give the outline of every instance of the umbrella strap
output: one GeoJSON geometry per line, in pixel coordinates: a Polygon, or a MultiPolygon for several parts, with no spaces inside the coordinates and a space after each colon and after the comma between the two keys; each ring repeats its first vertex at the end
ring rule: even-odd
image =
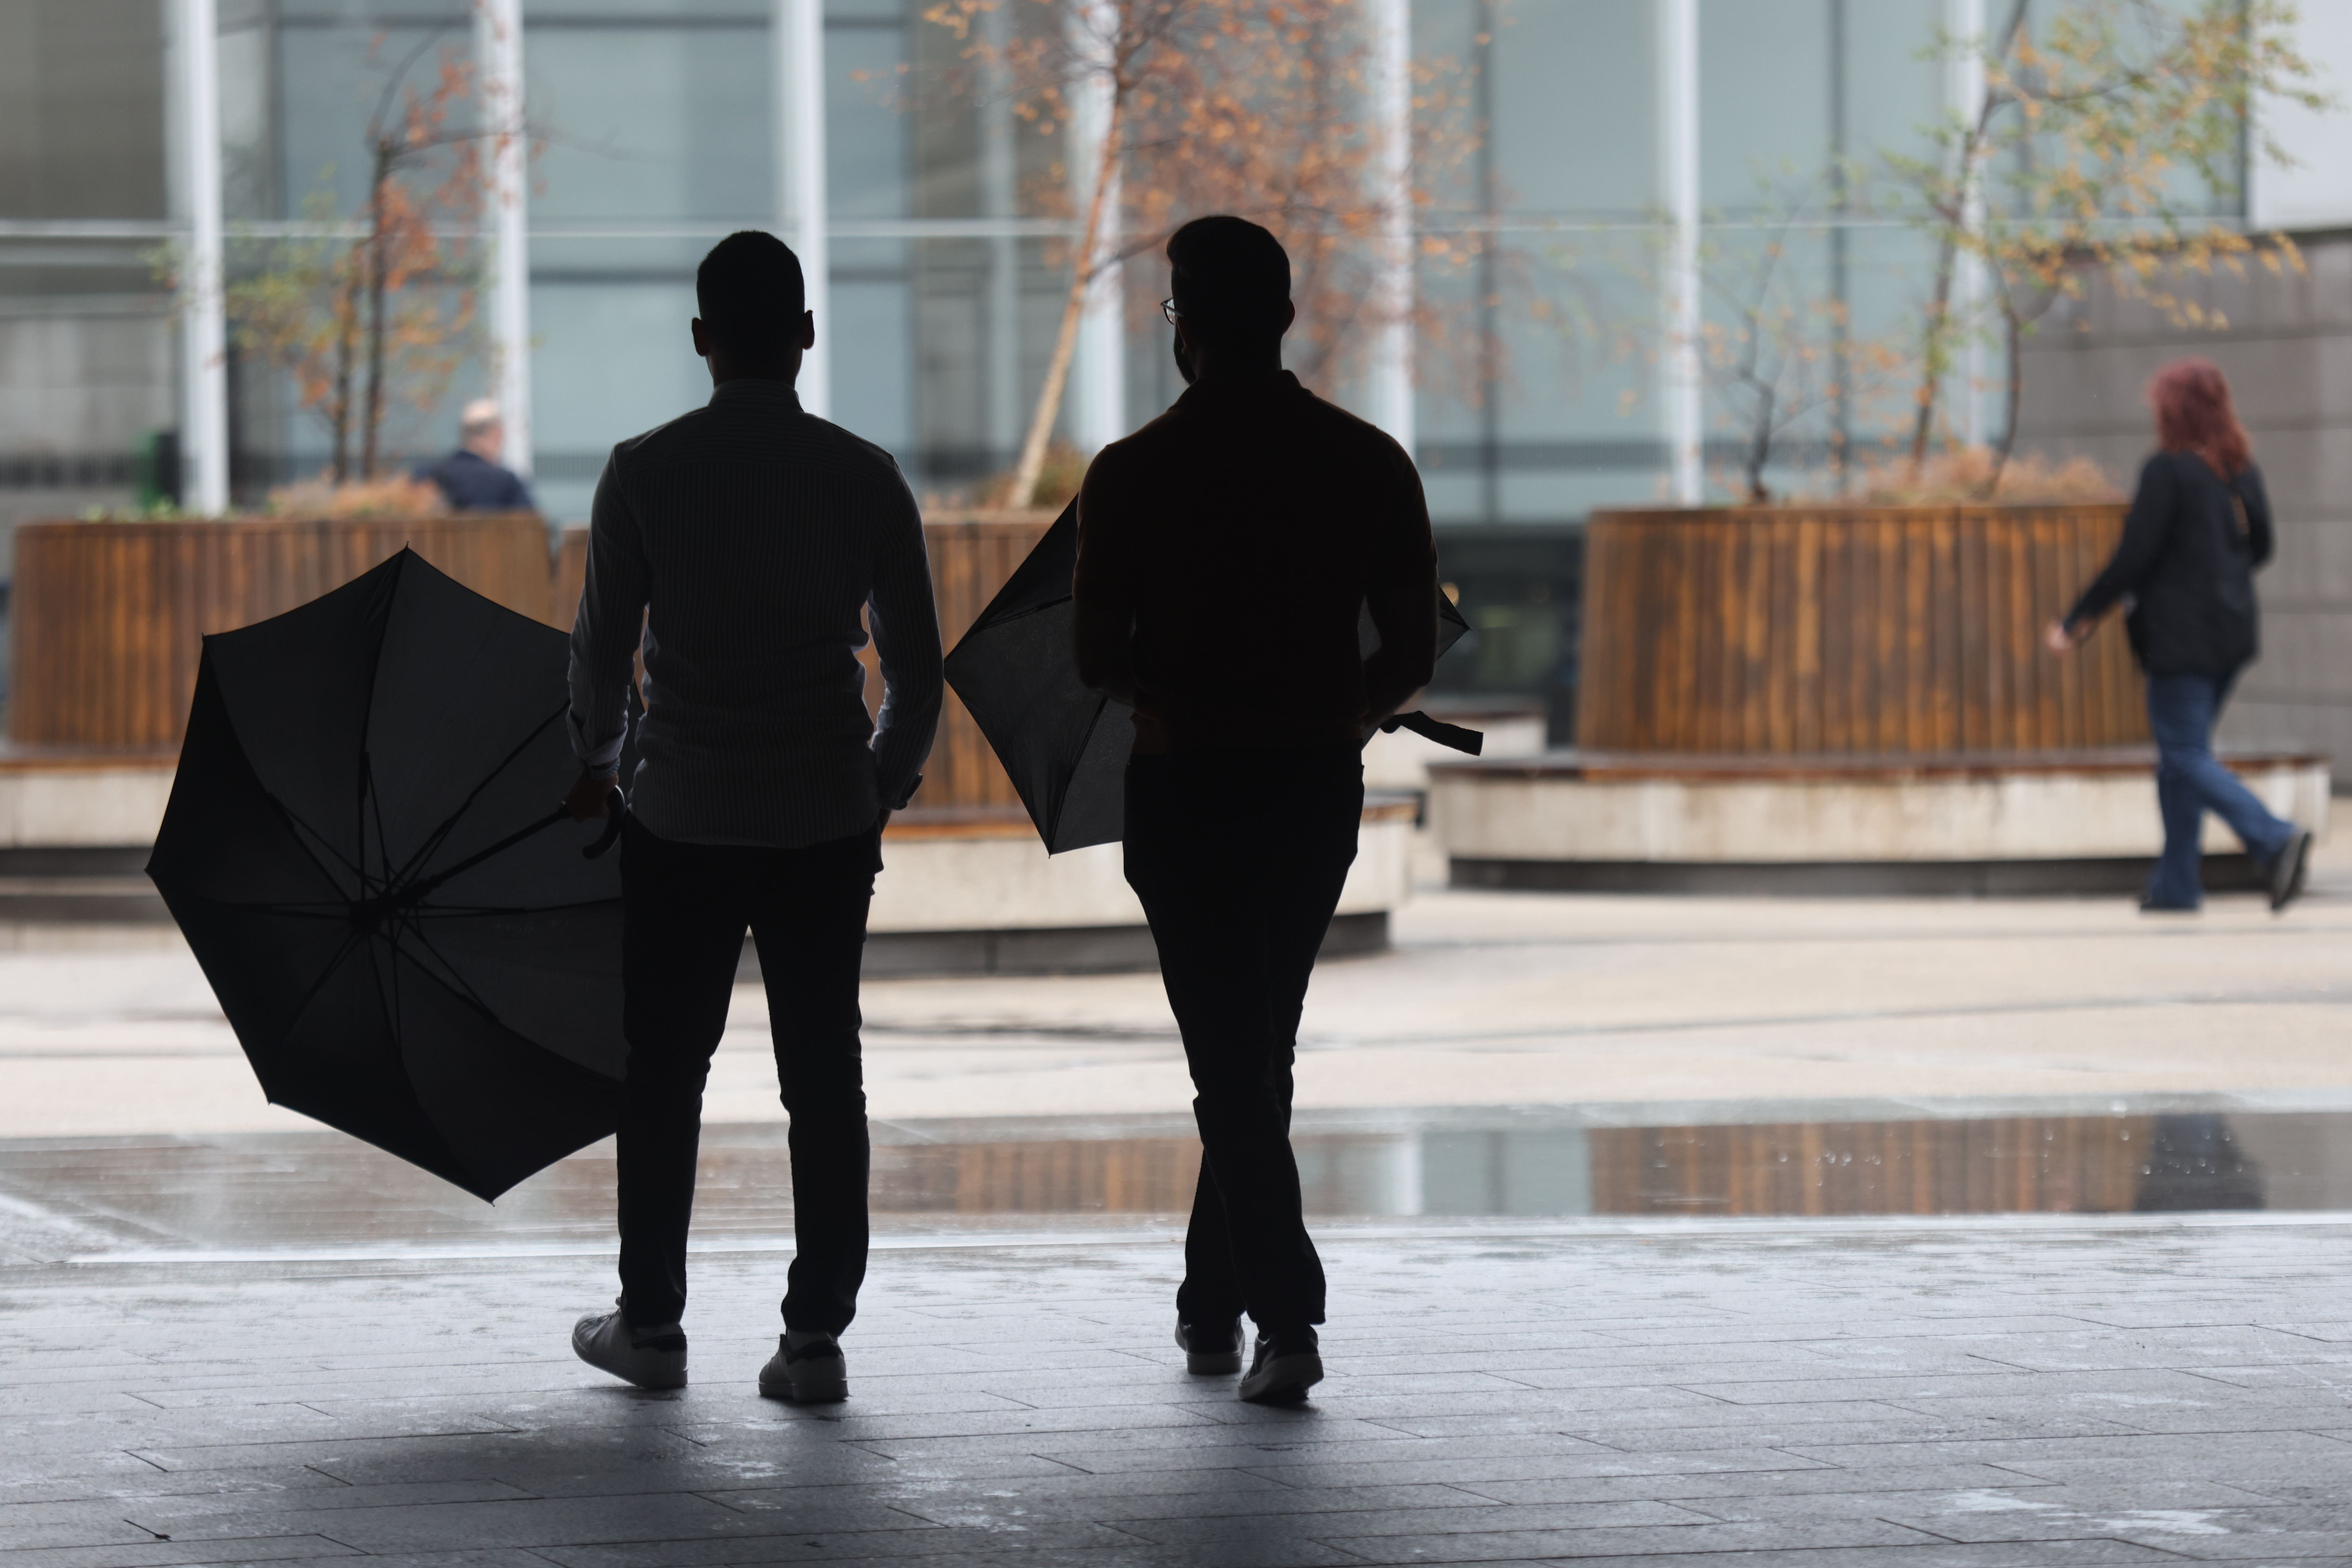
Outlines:
{"type": "Polygon", "coordinates": [[[1391,716],[1379,725],[1380,731],[1391,733],[1402,728],[1440,745],[1475,756],[1482,752],[1483,732],[1433,720],[1425,711],[1414,710],[1391,716]]]}

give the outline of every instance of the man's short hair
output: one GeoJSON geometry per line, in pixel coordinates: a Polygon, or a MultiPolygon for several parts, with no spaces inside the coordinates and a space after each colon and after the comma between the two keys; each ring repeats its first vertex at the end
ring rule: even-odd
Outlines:
{"type": "Polygon", "coordinates": [[[1213,216],[1188,222],[1171,237],[1166,251],[1171,268],[1171,292],[1177,310],[1200,330],[1219,337],[1278,337],[1284,330],[1284,310],[1290,298],[1291,273],[1287,254],[1274,235],[1263,226],[1234,216],[1213,216]]]}
{"type": "Polygon", "coordinates": [[[474,439],[503,423],[499,405],[492,399],[483,398],[471,401],[463,407],[460,418],[460,432],[462,438],[474,439]]]}
{"type": "Polygon", "coordinates": [[[782,240],[765,232],[746,229],[725,237],[708,253],[698,268],[696,285],[698,312],[707,333],[726,349],[758,364],[782,360],[795,344],[799,321],[806,308],[803,273],[798,257],[782,240]]]}

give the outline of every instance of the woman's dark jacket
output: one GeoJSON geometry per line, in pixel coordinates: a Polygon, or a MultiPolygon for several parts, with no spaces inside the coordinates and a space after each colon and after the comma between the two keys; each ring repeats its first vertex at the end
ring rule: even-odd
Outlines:
{"type": "Polygon", "coordinates": [[[2134,600],[2126,623],[2131,644],[2144,670],[2151,676],[2189,675],[2226,677],[2254,657],[2258,648],[2257,613],[2252,574],[2273,552],[2272,518],[2259,470],[2251,465],[2231,480],[2225,480],[2196,453],[2159,451],[2147,460],[2115,554],[2065,617],[2069,627],[2094,620],[2126,594],[2134,600]]]}

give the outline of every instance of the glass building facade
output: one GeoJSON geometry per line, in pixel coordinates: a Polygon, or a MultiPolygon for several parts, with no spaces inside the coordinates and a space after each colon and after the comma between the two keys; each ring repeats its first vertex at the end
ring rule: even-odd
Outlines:
{"type": "MultiPolygon", "coordinates": [[[[1828,171],[1933,152],[1929,131],[1958,90],[1937,39],[1980,24],[1984,0],[1362,0],[1402,7],[1424,101],[1418,132],[1458,154],[1423,180],[1411,436],[1448,550],[1486,616],[1476,684],[1526,689],[1572,679],[1575,525],[1594,506],[1730,492],[1746,439],[1736,389],[1703,376],[1696,405],[1678,415],[1663,301],[1675,287],[1674,216],[1694,225],[1698,319],[1718,331],[1768,248],[1790,297],[1833,304],[1849,348],[1904,331],[1927,291],[1932,244],[1828,171]]],[[[485,0],[520,12],[522,104],[534,142],[526,201],[530,468],[551,519],[583,520],[605,450],[708,395],[687,335],[696,259],[731,229],[791,227],[793,93],[821,90],[832,417],[895,452],[919,490],[947,497],[1012,465],[1051,353],[1064,298],[1075,132],[1026,120],[919,0],[485,0]],[[789,59],[787,13],[821,5],[822,70],[789,59]]],[[[185,119],[189,17],[209,16],[214,30],[226,276],[321,210],[352,215],[367,188],[363,129],[399,60],[479,49],[472,0],[0,0],[0,521],[127,500],[131,485],[158,482],[154,437],[184,426],[190,378],[157,258],[189,232],[191,176],[170,128],[185,119]]],[[[1180,390],[1156,311],[1165,266],[1142,256],[1077,363],[1060,430],[1082,450],[1150,417],[1180,390]]],[[[280,374],[243,355],[231,333],[226,392],[230,479],[240,500],[322,464],[327,436],[280,374]]],[[[1901,426],[1895,391],[1851,384],[1778,434],[1772,485],[1817,482],[1832,458],[1901,426]]],[[[473,352],[432,406],[398,408],[386,437],[404,461],[447,446],[458,405],[490,389],[488,357],[473,352]]],[[[1006,0],[976,15],[981,37],[1058,26],[1067,0],[1006,0]]],[[[1954,423],[1990,434],[2002,412],[1964,390],[1954,423]]],[[[1365,385],[1318,389],[1366,408],[1365,385]]]]}

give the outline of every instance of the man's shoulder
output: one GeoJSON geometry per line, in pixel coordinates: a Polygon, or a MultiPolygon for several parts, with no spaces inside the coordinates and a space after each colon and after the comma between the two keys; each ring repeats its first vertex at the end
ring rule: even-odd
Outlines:
{"type": "Polygon", "coordinates": [[[739,421],[716,405],[690,410],[662,425],[615,444],[613,463],[634,473],[645,473],[672,463],[744,461],[805,463],[898,489],[906,486],[896,458],[885,448],[821,417],[800,412],[762,426],[748,445],[739,421]]]}
{"type": "Polygon", "coordinates": [[[1299,416],[1324,439],[1367,460],[1410,464],[1410,456],[1392,436],[1377,425],[1303,388],[1299,416]]]}
{"type": "Polygon", "coordinates": [[[894,485],[903,485],[904,478],[893,454],[886,448],[820,416],[803,416],[803,421],[817,442],[824,445],[828,455],[853,469],[894,485]]]}
{"type": "Polygon", "coordinates": [[[681,454],[681,449],[690,444],[698,430],[698,423],[707,416],[709,409],[695,409],[614,444],[611,456],[612,465],[637,468],[681,454]]]}

